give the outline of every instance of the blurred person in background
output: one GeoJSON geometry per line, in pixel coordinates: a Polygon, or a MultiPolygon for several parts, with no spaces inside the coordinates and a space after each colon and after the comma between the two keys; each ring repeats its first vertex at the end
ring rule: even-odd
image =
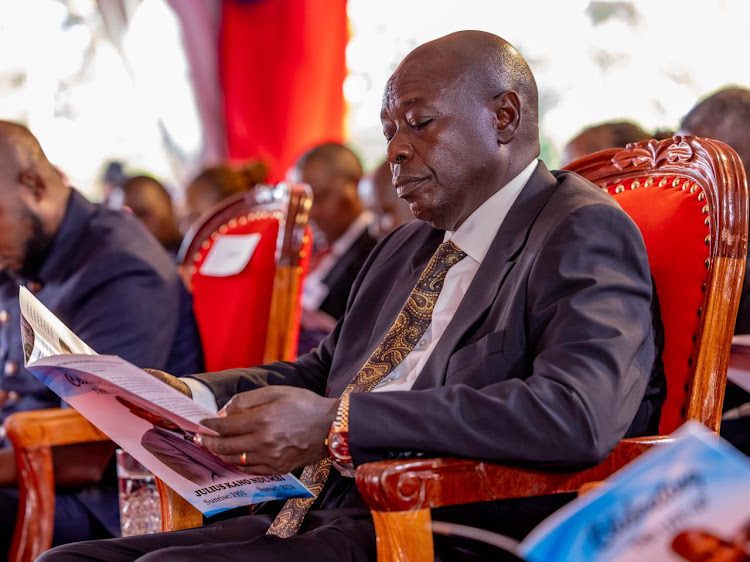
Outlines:
{"type": "Polygon", "coordinates": [[[107,162],[101,179],[102,199],[103,203],[113,208],[120,208],[122,205],[122,187],[129,177],[125,172],[123,162],[115,160],[107,162]]]}
{"type": "Polygon", "coordinates": [[[241,192],[249,190],[256,185],[265,181],[267,176],[268,170],[266,165],[259,161],[252,161],[242,167],[236,169],[226,165],[219,165],[207,168],[200,172],[190,183],[186,189],[185,196],[185,209],[180,223],[181,230],[184,235],[201,216],[218,203],[229,197],[241,192]]]}
{"type": "Polygon", "coordinates": [[[299,158],[290,174],[294,180],[309,184],[313,193],[313,201],[309,216],[317,239],[316,250],[313,254],[309,273],[305,281],[302,300],[303,306],[299,354],[308,351],[320,341],[343,315],[352,285],[369,254],[378,242],[369,231],[374,219],[373,214],[365,209],[358,192],[358,186],[363,174],[362,166],[357,156],[347,147],[338,143],[324,143],[311,148],[299,158]]]}
{"type": "Polygon", "coordinates": [[[392,182],[392,174],[389,162],[385,161],[375,169],[370,178],[372,190],[372,210],[375,215],[374,230],[375,235],[380,239],[403,224],[415,220],[408,203],[399,197],[392,182]]]}
{"type": "MultiPolygon", "coordinates": [[[[168,255],[132,215],[90,203],[77,191],[67,186],[48,160],[36,138],[24,126],[0,120],[0,342],[0,422],[13,413],[62,406],[61,399],[25,369],[20,325],[19,286],[25,286],[48,308],[98,353],[117,355],[142,367],[175,368],[182,375],[202,370],[201,348],[190,299],[168,255]]],[[[54,544],[119,535],[119,510],[116,482],[113,471],[99,484],[58,489],[55,499],[54,544]]],[[[12,448],[0,441],[0,552],[9,552],[18,504],[16,466],[12,448]]],[[[83,464],[96,462],[88,456],[79,463],[64,463],[72,481],[81,481],[75,470],[89,472],[83,464]]],[[[58,479],[63,487],[66,479],[58,479]]]]}
{"type": "Polygon", "coordinates": [[[650,139],[650,135],[639,126],[631,122],[622,121],[606,123],[588,127],[568,142],[564,149],[560,164],[564,166],[582,157],[601,150],[624,147],[629,143],[637,142],[650,139]]]}
{"type": "Polygon", "coordinates": [[[164,186],[158,180],[146,175],[139,175],[128,179],[123,186],[123,205],[131,210],[134,214],[154,236],[170,255],[175,260],[182,240],[173,206],[172,198],[164,186]]]}

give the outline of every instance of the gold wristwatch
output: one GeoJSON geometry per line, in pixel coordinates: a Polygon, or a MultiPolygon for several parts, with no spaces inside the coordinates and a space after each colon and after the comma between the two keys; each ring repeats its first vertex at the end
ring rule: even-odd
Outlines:
{"type": "Polygon", "coordinates": [[[350,395],[348,394],[341,399],[336,416],[329,432],[327,440],[327,446],[332,459],[341,464],[352,464],[352,458],[348,444],[349,426],[349,409],[350,395]]]}

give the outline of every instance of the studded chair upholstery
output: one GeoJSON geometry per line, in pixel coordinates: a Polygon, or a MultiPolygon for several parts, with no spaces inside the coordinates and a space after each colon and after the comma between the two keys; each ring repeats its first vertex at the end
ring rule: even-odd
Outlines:
{"type": "Polygon", "coordinates": [[[605,478],[654,445],[670,441],[667,434],[687,420],[699,420],[718,434],[731,341],[745,266],[748,220],[747,184],[741,162],[734,151],[722,143],[701,138],[677,136],[660,142],[651,140],[589,155],[567,166],[610,193],[636,222],[644,236],[665,330],[664,363],[667,380],[667,398],[662,410],[659,436],[624,439],[602,463],[590,469],[573,473],[552,473],[462,459],[443,458],[373,462],[357,468],[356,482],[374,517],[379,562],[408,560],[414,562],[433,560],[432,538],[429,531],[430,509],[450,505],[578,491],[584,484],[605,478]]]}
{"type": "Polygon", "coordinates": [[[307,218],[312,199],[311,190],[305,185],[280,184],[276,186],[259,185],[250,191],[233,196],[207,212],[190,231],[183,242],[180,253],[184,276],[193,294],[193,306],[203,345],[206,370],[211,371],[256,365],[277,360],[293,360],[296,355],[301,309],[301,287],[308,265],[312,241],[307,226],[307,218]],[[226,247],[225,242],[238,243],[250,245],[226,247]],[[241,255],[244,250],[252,250],[249,259],[247,254],[241,255]],[[221,265],[228,265],[229,269],[221,270],[221,265]],[[223,262],[217,270],[217,260],[223,262]]]}

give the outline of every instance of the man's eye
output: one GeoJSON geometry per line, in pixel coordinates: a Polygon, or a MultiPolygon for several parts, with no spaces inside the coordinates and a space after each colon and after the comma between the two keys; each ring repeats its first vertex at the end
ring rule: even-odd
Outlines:
{"type": "Polygon", "coordinates": [[[434,120],[430,118],[431,119],[427,119],[420,121],[416,122],[411,126],[415,129],[418,130],[422,129],[434,120]]]}

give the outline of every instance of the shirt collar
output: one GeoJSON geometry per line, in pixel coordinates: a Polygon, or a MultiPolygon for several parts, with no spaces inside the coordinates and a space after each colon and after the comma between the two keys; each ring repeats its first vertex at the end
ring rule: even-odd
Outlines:
{"type": "Polygon", "coordinates": [[[461,225],[455,232],[446,231],[444,241],[451,240],[472,259],[481,264],[502,223],[511,207],[536,168],[538,162],[535,158],[531,163],[475,210],[461,225]]]}
{"type": "Polygon", "coordinates": [[[372,212],[365,210],[352,222],[342,236],[337,239],[331,246],[331,253],[335,256],[340,256],[347,252],[352,245],[356,242],[369,227],[374,220],[374,216],[372,212]]]}

